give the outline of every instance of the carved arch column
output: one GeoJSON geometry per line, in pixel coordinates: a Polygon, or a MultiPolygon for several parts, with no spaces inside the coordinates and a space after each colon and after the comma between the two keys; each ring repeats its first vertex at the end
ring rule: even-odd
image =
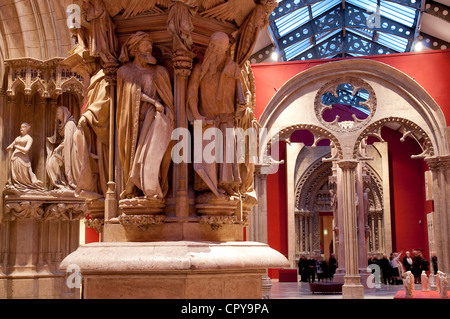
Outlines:
{"type": "Polygon", "coordinates": [[[450,273],[450,235],[449,231],[450,227],[450,202],[448,199],[450,196],[450,156],[438,156],[426,158],[425,159],[432,173],[432,186],[434,202],[433,226],[434,230],[434,238],[436,251],[438,258],[438,269],[446,273],[450,273]]]}

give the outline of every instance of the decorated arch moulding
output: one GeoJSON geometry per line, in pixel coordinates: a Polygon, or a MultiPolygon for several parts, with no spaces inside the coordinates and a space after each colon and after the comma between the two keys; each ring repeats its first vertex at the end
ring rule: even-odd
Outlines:
{"type": "Polygon", "coordinates": [[[316,146],[319,141],[326,139],[330,139],[330,144],[335,147],[335,152],[332,152],[332,156],[324,160],[328,161],[342,159],[343,157],[343,152],[339,140],[330,132],[326,129],[322,127],[316,125],[310,124],[296,124],[291,126],[285,127],[280,130],[276,136],[272,136],[270,140],[268,140],[267,147],[270,148],[274,141],[284,141],[290,144],[291,142],[290,138],[293,133],[298,130],[306,130],[312,133],[314,138],[313,147],[316,146]]]}
{"type": "Polygon", "coordinates": [[[317,118],[324,126],[333,131],[344,133],[357,131],[370,122],[376,110],[377,102],[375,93],[372,87],[365,81],[359,78],[352,76],[345,76],[343,77],[339,76],[326,83],[317,91],[314,102],[314,110],[317,118]],[[368,116],[364,119],[360,119],[355,115],[353,113],[353,122],[348,125],[342,125],[342,122],[339,122],[339,115],[331,122],[324,120],[323,113],[327,110],[332,108],[332,105],[325,105],[322,100],[322,96],[327,93],[332,93],[335,97],[339,97],[337,92],[338,88],[341,84],[350,84],[353,89],[352,96],[355,96],[358,91],[363,89],[367,91],[369,95],[368,99],[364,102],[360,102],[360,106],[365,106],[369,112],[368,116]]]}
{"type": "MultiPolygon", "coordinates": [[[[376,116],[375,112],[381,108],[374,94],[372,100],[368,99],[370,114],[366,119],[354,123],[353,127],[344,129],[332,122],[325,122],[321,116],[324,107],[319,98],[327,91],[335,89],[341,83],[353,83],[354,90],[363,87],[369,94],[375,91],[368,85],[367,81],[379,83],[394,92],[405,94],[409,99],[408,103],[411,107],[411,111],[415,111],[425,124],[421,127],[414,125],[411,120],[398,118],[400,123],[421,132],[428,132],[428,135],[420,133],[425,139],[426,155],[445,156],[449,154],[449,147],[446,135],[447,126],[444,114],[439,106],[420,84],[406,74],[393,67],[381,62],[365,59],[353,59],[327,63],[312,67],[294,76],[282,85],[266,107],[259,120],[262,127],[268,130],[272,129],[280,115],[288,109],[301,90],[306,92],[311,91],[317,92],[315,96],[314,115],[321,124],[315,123],[318,130],[329,130],[340,139],[339,156],[343,156],[340,149],[350,147],[349,152],[345,151],[345,157],[355,155],[362,139],[369,130],[373,130],[384,119],[378,120],[381,116],[376,116]],[[340,137],[344,138],[352,145],[344,145],[340,137]],[[342,132],[351,132],[351,136],[342,132]],[[354,145],[352,141],[358,138],[354,145]],[[379,118],[373,123],[374,118],[379,118]]],[[[295,123],[284,123],[285,129],[295,127],[297,118],[294,116],[288,119],[295,123]]],[[[308,124],[299,124],[304,128],[308,124]]],[[[425,153],[419,155],[425,157],[425,153]]]]}
{"type": "Polygon", "coordinates": [[[304,172],[295,187],[295,207],[300,210],[305,209],[310,210],[314,210],[314,201],[318,191],[324,184],[328,182],[328,178],[332,173],[332,165],[326,162],[324,163],[322,159],[318,159],[311,164],[304,172]]]}
{"type": "Polygon", "coordinates": [[[412,158],[425,158],[434,156],[435,152],[433,144],[430,138],[422,128],[410,120],[398,117],[387,117],[379,120],[367,126],[364,130],[359,136],[354,146],[353,154],[354,158],[361,158],[362,156],[360,153],[360,144],[362,140],[368,136],[373,136],[377,138],[381,141],[384,141],[381,135],[381,131],[384,126],[390,123],[395,123],[400,125],[400,131],[403,135],[399,140],[404,141],[407,136],[414,138],[419,144],[422,149],[422,153],[420,154],[412,155],[412,158]]]}

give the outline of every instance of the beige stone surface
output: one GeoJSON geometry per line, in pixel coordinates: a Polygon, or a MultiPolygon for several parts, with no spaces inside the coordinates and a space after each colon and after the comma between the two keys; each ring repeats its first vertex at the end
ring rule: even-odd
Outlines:
{"type": "Polygon", "coordinates": [[[262,298],[262,277],[266,272],[266,268],[289,266],[288,261],[283,255],[264,244],[252,242],[209,242],[175,241],[171,242],[140,243],[132,242],[92,243],[81,247],[62,261],[60,267],[63,271],[74,264],[79,266],[84,280],[84,298],[262,298]]]}

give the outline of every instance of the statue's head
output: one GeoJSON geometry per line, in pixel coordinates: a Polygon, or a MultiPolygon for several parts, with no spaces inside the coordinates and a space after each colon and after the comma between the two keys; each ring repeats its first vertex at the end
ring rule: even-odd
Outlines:
{"type": "Polygon", "coordinates": [[[225,54],[227,51],[229,47],[229,38],[227,34],[223,32],[215,32],[211,37],[209,42],[208,51],[212,51],[218,54],[225,54]]]}
{"type": "Polygon", "coordinates": [[[152,54],[153,45],[153,41],[148,33],[139,31],[130,36],[124,44],[119,59],[120,63],[125,63],[134,61],[137,59],[141,62],[148,64],[156,64],[156,60],[152,54]]]}
{"type": "Polygon", "coordinates": [[[25,122],[24,121],[21,125],[20,130],[21,135],[23,136],[29,133],[31,129],[31,125],[29,123],[25,122]]]}

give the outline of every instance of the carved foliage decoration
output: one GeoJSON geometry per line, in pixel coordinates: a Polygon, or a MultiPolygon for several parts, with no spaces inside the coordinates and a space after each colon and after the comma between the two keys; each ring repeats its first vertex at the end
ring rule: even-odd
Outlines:
{"type": "Polygon", "coordinates": [[[84,218],[86,211],[86,207],[84,203],[45,203],[41,201],[25,201],[9,202],[5,203],[5,211],[7,220],[13,221],[17,219],[23,219],[46,220],[54,219],[72,221],[84,218]]]}

